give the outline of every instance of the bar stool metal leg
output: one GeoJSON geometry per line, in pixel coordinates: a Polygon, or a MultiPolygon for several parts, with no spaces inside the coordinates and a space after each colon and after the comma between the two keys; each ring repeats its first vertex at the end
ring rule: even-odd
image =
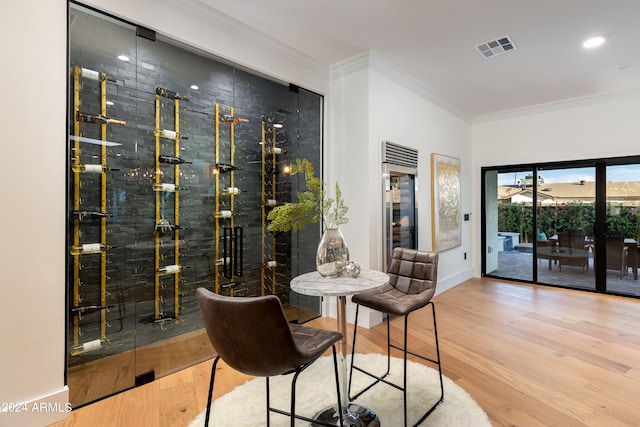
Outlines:
{"type": "Polygon", "coordinates": [[[440,396],[436,402],[421,417],[414,426],[420,425],[435,409],[444,400],[444,390],[440,357],[435,308],[433,302],[429,302],[433,319],[436,355],[435,359],[430,358],[413,352],[408,350],[408,319],[411,312],[404,315],[404,326],[403,347],[391,344],[390,335],[390,316],[387,314],[387,370],[382,376],[378,376],[363,369],[355,365],[355,354],[359,305],[356,306],[356,316],[354,324],[354,331],[348,391],[349,399],[354,400],[380,382],[387,384],[403,392],[403,402],[404,424],[407,427],[407,354],[411,355],[437,365],[440,385],[440,396]],[[390,371],[390,356],[391,348],[402,351],[403,355],[403,387],[385,380],[390,371]],[[372,383],[356,394],[352,396],[351,393],[352,380],[354,369],[362,373],[375,379],[372,383]]]}
{"type": "Polygon", "coordinates": [[[216,367],[220,359],[220,356],[217,356],[213,362],[212,367],[209,387],[208,396],[207,406],[205,418],[205,427],[209,426],[210,413],[215,377],[216,367]]]}

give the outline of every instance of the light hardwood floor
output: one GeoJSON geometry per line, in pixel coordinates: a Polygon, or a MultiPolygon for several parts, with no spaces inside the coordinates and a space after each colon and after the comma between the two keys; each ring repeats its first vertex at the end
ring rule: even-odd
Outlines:
{"type": "MultiPolygon", "coordinates": [[[[495,426],[640,426],[640,300],[485,279],[473,278],[435,297],[442,361],[444,374],[468,391],[487,413],[495,426]]],[[[56,423],[54,427],[117,426],[185,426],[205,407],[211,361],[207,361],[144,385],[73,411],[66,422],[56,423]]],[[[359,330],[358,352],[383,352],[385,348],[384,325],[368,330],[359,330]]],[[[215,397],[227,392],[247,379],[223,365],[217,375],[215,397]]],[[[432,349],[431,334],[412,326],[410,334],[413,347],[426,351],[432,349]]],[[[423,310],[410,316],[410,324],[430,324],[429,311],[423,310]]],[[[317,319],[307,324],[318,327],[335,328],[335,319],[317,319]]],[[[392,321],[392,335],[401,336],[402,322],[392,321]]]]}

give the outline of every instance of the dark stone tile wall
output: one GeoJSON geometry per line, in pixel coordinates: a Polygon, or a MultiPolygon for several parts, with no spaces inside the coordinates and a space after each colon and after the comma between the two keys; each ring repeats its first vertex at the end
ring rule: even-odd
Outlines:
{"type": "MultiPolygon", "coordinates": [[[[70,39],[70,67],[79,66],[106,73],[108,80],[106,93],[108,117],[127,121],[125,126],[107,125],[106,139],[114,144],[107,146],[107,165],[115,170],[107,172],[107,244],[114,248],[107,250],[107,341],[101,350],[70,357],[71,365],[149,344],[203,327],[193,293],[200,285],[214,290],[217,279],[222,294],[231,292],[225,285],[235,282],[234,294],[248,296],[261,294],[263,249],[269,255],[273,247],[271,232],[263,234],[261,213],[262,185],[262,121],[281,122],[285,125],[276,135],[277,144],[283,151],[275,165],[276,174],[266,173],[267,190],[276,180],[278,192],[266,195],[281,202],[290,201],[300,185],[300,177],[284,174],[282,166],[302,156],[311,160],[319,172],[322,135],[322,97],[302,89],[296,90],[219,61],[204,57],[159,38],[155,42],[135,36],[135,28],[76,8],[71,10],[70,39]],[[161,265],[174,264],[174,248],[179,246],[179,264],[186,268],[179,274],[179,314],[174,311],[174,275],[162,276],[160,282],[162,321],[154,317],[155,237],[156,192],[152,188],[155,178],[156,141],[154,137],[157,87],[169,89],[188,98],[179,102],[179,122],[175,121],[175,102],[161,96],[160,129],[179,130],[187,139],[180,139],[179,157],[192,163],[179,166],[179,184],[188,189],[179,192],[179,216],[174,211],[176,193],[160,193],[160,209],[166,220],[188,228],[179,231],[179,239],[171,232],[159,236],[161,265]],[[235,115],[250,121],[235,125],[233,162],[240,168],[234,174],[234,186],[244,190],[234,198],[234,225],[242,228],[243,273],[230,279],[216,273],[215,260],[223,256],[216,252],[215,218],[216,177],[212,170],[215,163],[231,163],[231,126],[220,123],[218,157],[215,148],[215,104],[223,115],[235,108],[235,115]],[[124,62],[115,58],[120,53],[128,54],[130,61],[124,62]],[[196,83],[200,89],[190,89],[196,83]]],[[[285,303],[290,302],[289,282],[291,277],[314,269],[315,249],[320,236],[320,227],[310,227],[297,235],[283,234],[276,235],[276,293],[285,303]]],[[[100,305],[100,255],[81,255],[79,269],[81,306],[100,305]]],[[[100,174],[80,174],[80,210],[98,210],[100,206],[100,174]]],[[[100,90],[98,82],[82,78],[80,91],[81,111],[96,113],[100,111],[100,90]]],[[[88,312],[78,322],[81,332],[80,343],[100,338],[100,311],[88,312]]],[[[85,219],[80,222],[80,243],[97,243],[100,239],[100,220],[85,219]]],[[[69,247],[73,244],[74,175],[71,170],[75,144],[72,140],[69,147],[69,247]]],[[[81,142],[80,163],[100,163],[102,145],[81,142]]],[[[101,140],[100,126],[82,123],[80,127],[81,137],[101,140]]],[[[175,156],[175,141],[160,138],[160,153],[175,156]]],[[[161,164],[162,182],[174,183],[175,167],[161,164]]],[[[73,257],[69,257],[69,306],[73,308],[73,257]]],[[[231,209],[229,195],[220,195],[220,210],[231,209]]],[[[219,175],[220,188],[230,186],[231,173],[219,175]]],[[[73,345],[75,315],[70,315],[69,340],[73,345]]],[[[73,112],[73,78],[70,72],[70,111],[73,112]]],[[[271,273],[266,276],[267,292],[271,289],[271,273]]],[[[227,219],[219,221],[220,227],[229,226],[231,221],[227,219]]],[[[74,128],[71,120],[69,133],[73,136],[74,128]]]]}

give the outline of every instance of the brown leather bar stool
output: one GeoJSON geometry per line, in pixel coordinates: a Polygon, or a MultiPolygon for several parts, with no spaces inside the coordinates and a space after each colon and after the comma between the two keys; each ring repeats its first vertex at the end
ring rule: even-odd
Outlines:
{"type": "Polygon", "coordinates": [[[259,297],[229,297],[216,294],[203,288],[198,288],[195,293],[203,318],[206,331],[217,355],[214,360],[212,368],[205,421],[205,426],[209,426],[210,410],[212,399],[216,367],[221,358],[232,368],[247,375],[266,377],[266,388],[267,426],[270,426],[270,411],[290,416],[292,427],[296,418],[318,425],[336,426],[295,414],[296,383],[298,375],[322,355],[331,346],[333,350],[334,369],[338,408],[342,408],[341,404],[335,343],[343,337],[339,332],[296,325],[287,322],[280,300],[274,295],[259,297]],[[271,408],[269,400],[269,376],[293,374],[290,412],[271,408]]]}
{"type": "Polygon", "coordinates": [[[372,293],[360,294],[353,296],[352,301],[357,304],[348,390],[350,400],[354,400],[375,385],[381,382],[402,391],[404,396],[404,425],[407,426],[407,353],[437,365],[440,379],[440,397],[414,425],[420,425],[426,418],[444,400],[444,391],[441,367],[434,302],[430,301],[435,292],[437,279],[438,253],[424,252],[403,248],[394,248],[388,270],[390,281],[386,286],[372,293]],[[382,376],[378,376],[355,365],[355,355],[358,313],[360,305],[379,311],[386,314],[387,330],[387,370],[382,376]],[[436,354],[435,359],[414,353],[407,350],[407,331],[409,314],[428,305],[431,305],[436,354]],[[402,386],[385,380],[390,371],[390,356],[392,348],[402,351],[404,357],[402,386]],[[402,347],[391,343],[390,334],[390,316],[404,316],[404,338],[402,347]],[[351,393],[351,381],[354,369],[375,379],[376,380],[352,397],[351,393]]]}

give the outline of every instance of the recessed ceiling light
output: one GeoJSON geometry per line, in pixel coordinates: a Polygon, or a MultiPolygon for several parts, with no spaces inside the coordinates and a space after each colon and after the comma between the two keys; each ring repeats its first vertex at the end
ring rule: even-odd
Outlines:
{"type": "Polygon", "coordinates": [[[198,90],[199,88],[200,87],[194,84],[189,87],[194,90],[198,90]]]}
{"type": "Polygon", "coordinates": [[[131,59],[127,56],[122,54],[120,56],[119,54],[117,58],[122,61],[125,61],[126,62],[130,60],[131,59]]]}
{"type": "Polygon", "coordinates": [[[601,36],[597,36],[588,39],[583,43],[583,47],[588,48],[593,48],[601,45],[605,42],[605,38],[601,36]]]}

